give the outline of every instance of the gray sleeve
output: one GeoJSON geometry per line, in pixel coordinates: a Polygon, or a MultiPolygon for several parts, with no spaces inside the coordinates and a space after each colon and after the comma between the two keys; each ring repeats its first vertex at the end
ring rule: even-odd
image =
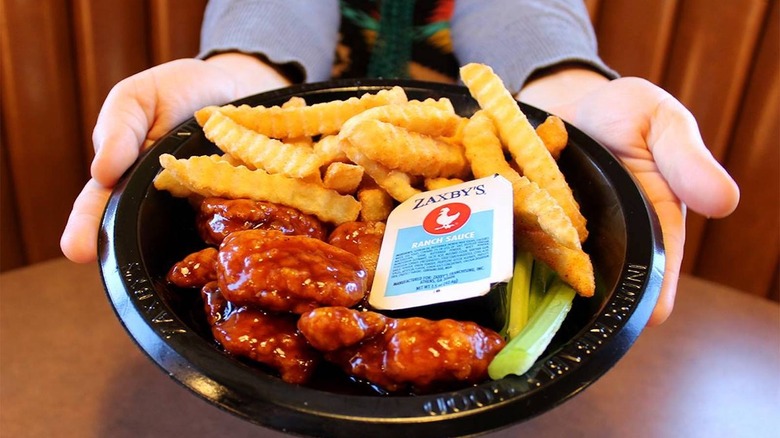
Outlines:
{"type": "Polygon", "coordinates": [[[263,56],[274,64],[291,65],[300,70],[305,81],[312,82],[330,79],[338,36],[340,17],[338,0],[208,0],[202,25],[199,58],[205,58],[219,52],[236,51],[263,56]]]}
{"type": "Polygon", "coordinates": [[[487,64],[500,76],[512,94],[516,94],[535,71],[561,63],[574,62],[585,64],[611,78],[618,76],[600,58],[595,34],[583,0],[456,0],[451,25],[454,54],[461,64],[476,62],[487,64]]]}

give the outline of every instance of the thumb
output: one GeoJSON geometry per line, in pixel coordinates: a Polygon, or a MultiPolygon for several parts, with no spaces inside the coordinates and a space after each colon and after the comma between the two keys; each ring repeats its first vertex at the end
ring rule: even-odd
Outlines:
{"type": "Polygon", "coordinates": [[[724,217],[733,212],[739,202],[740,194],[736,183],[705,146],[693,115],[677,100],[669,96],[661,99],[651,117],[650,128],[647,137],[647,144],[654,157],[659,170],[666,179],[676,196],[692,210],[709,217],[724,217]]]}

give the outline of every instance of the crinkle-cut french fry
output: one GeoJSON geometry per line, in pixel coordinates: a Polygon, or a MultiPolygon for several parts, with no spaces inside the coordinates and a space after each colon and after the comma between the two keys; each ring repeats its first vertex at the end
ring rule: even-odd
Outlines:
{"type": "MultiPolygon", "coordinates": [[[[223,160],[229,163],[234,166],[244,165],[246,166],[247,165],[241,161],[241,160],[227,153],[220,155],[211,155],[214,159],[219,160],[223,160]]],[[[249,168],[254,171],[254,167],[251,166],[247,166],[249,168]]]]}
{"type": "MultiPolygon", "coordinates": [[[[294,108],[302,108],[306,106],[306,102],[304,98],[299,96],[293,96],[282,104],[281,108],[285,109],[294,108]]],[[[285,140],[285,143],[292,144],[296,145],[313,146],[314,142],[311,136],[301,136],[303,137],[290,138],[285,140]]]]}
{"type": "Polygon", "coordinates": [[[281,139],[308,136],[336,134],[349,118],[369,108],[394,103],[404,103],[408,101],[407,97],[403,89],[399,87],[394,87],[390,89],[381,90],[376,93],[367,93],[359,97],[314,104],[299,108],[265,107],[261,106],[255,107],[244,105],[239,106],[227,105],[220,107],[212,106],[204,108],[196,112],[196,118],[201,127],[217,109],[241,125],[272,138],[281,139]]]}
{"type": "Polygon", "coordinates": [[[427,98],[421,101],[419,100],[409,100],[408,104],[409,103],[419,104],[421,103],[429,107],[437,108],[437,109],[454,113],[455,111],[454,107],[450,99],[444,97],[437,99],[431,98],[427,98]]]}
{"type": "Polygon", "coordinates": [[[294,96],[285,101],[281,106],[281,108],[301,108],[307,106],[305,98],[298,96],[294,96]]]}
{"type": "Polygon", "coordinates": [[[353,164],[338,162],[334,162],[328,166],[322,179],[324,187],[335,190],[342,194],[353,194],[358,188],[363,178],[364,173],[364,169],[360,166],[353,164]]]}
{"type": "Polygon", "coordinates": [[[315,154],[319,156],[322,166],[327,166],[335,162],[349,162],[349,159],[341,148],[340,143],[340,138],[336,135],[328,135],[321,138],[312,146],[315,154]]]}
{"type": "Polygon", "coordinates": [[[543,189],[514,170],[505,159],[501,143],[497,135],[492,120],[481,111],[477,111],[464,128],[464,143],[475,179],[498,174],[509,180],[513,188],[513,206],[515,221],[515,236],[517,241],[522,243],[522,248],[532,253],[534,257],[546,263],[580,294],[584,296],[593,296],[595,285],[593,267],[590,258],[582,249],[576,230],[558,203],[543,189]]]}
{"type": "MultiPolygon", "coordinates": [[[[164,190],[169,192],[175,197],[186,198],[194,194],[189,188],[184,185],[167,169],[163,168],[153,181],[155,188],[159,190],[164,190]]],[[[220,155],[216,154],[208,155],[208,158],[214,161],[224,161],[234,166],[244,165],[241,161],[227,154],[220,155]]],[[[254,170],[251,166],[250,169],[254,170]]]]}
{"type": "Polygon", "coordinates": [[[535,259],[545,263],[560,276],[563,281],[568,284],[580,295],[584,297],[592,297],[595,292],[595,276],[592,261],[585,251],[565,247],[554,241],[550,235],[538,229],[530,229],[523,227],[523,224],[515,224],[515,235],[518,248],[530,252],[535,259]]]}
{"type": "Polygon", "coordinates": [[[549,192],[564,210],[577,230],[581,242],[587,238],[586,221],[580,210],[571,190],[556,163],[510,93],[505,87],[502,81],[488,65],[472,63],[461,67],[460,72],[461,78],[478,104],[493,120],[497,128],[500,139],[510,152],[522,171],[523,175],[549,192]]]}
{"type": "Polygon", "coordinates": [[[340,194],[333,190],[327,189],[321,186],[278,174],[269,174],[261,170],[250,170],[243,166],[233,166],[228,162],[207,156],[194,156],[187,159],[177,159],[169,154],[162,154],[159,159],[162,166],[185,187],[192,192],[205,197],[215,196],[235,199],[244,198],[276,203],[295,208],[305,213],[314,215],[323,221],[338,224],[356,220],[360,210],[360,204],[354,197],[340,194]]]}
{"type": "Polygon", "coordinates": [[[319,173],[321,161],[311,147],[289,144],[273,139],[241,126],[230,118],[224,115],[219,111],[215,111],[202,128],[206,137],[226,153],[238,159],[242,162],[257,169],[262,169],[270,173],[277,173],[296,178],[306,178],[319,173]]]}
{"type": "Polygon", "coordinates": [[[357,198],[361,204],[360,221],[386,221],[393,209],[395,204],[394,199],[382,188],[377,185],[360,186],[357,192],[357,198]]]}
{"type": "Polygon", "coordinates": [[[411,101],[405,104],[393,105],[385,105],[371,108],[353,117],[343,125],[342,131],[349,131],[365,120],[375,120],[390,124],[409,131],[433,137],[449,137],[456,134],[464,118],[456,114],[450,103],[448,109],[432,99],[429,99],[423,102],[411,101]]]}
{"type": "Polygon", "coordinates": [[[521,242],[522,248],[532,253],[534,257],[546,263],[582,296],[592,296],[595,288],[594,270],[590,258],[582,249],[576,230],[560,206],[548,193],[526,178],[518,174],[505,160],[501,143],[497,135],[492,120],[480,110],[470,120],[464,129],[464,143],[474,176],[478,178],[499,174],[511,182],[513,190],[516,241],[521,242]]]}
{"type": "Polygon", "coordinates": [[[558,116],[550,115],[545,120],[545,121],[536,127],[536,132],[549,152],[556,161],[559,158],[561,153],[568,143],[568,133],[564,123],[558,116]]]}
{"type": "Polygon", "coordinates": [[[434,190],[451,186],[465,182],[464,180],[457,178],[444,178],[440,177],[438,178],[426,178],[424,181],[424,187],[428,190],[434,190]]]}
{"type": "Polygon", "coordinates": [[[394,125],[373,119],[365,119],[355,124],[349,123],[339,135],[343,139],[348,139],[351,144],[356,146],[367,158],[393,170],[397,170],[405,173],[427,177],[455,177],[462,178],[468,175],[469,167],[462,146],[440,140],[436,138],[410,131],[394,125]]]}
{"type": "Polygon", "coordinates": [[[167,169],[162,169],[153,180],[153,184],[157,190],[162,190],[170,192],[172,196],[180,198],[187,198],[193,193],[187,186],[183,184],[167,169]]]}
{"type": "Polygon", "coordinates": [[[413,187],[411,176],[400,171],[390,169],[370,159],[364,154],[347,139],[341,139],[341,147],[352,162],[364,168],[365,173],[369,176],[392,197],[398,201],[402,202],[409,198],[417,194],[421,191],[413,187]]]}
{"type": "Polygon", "coordinates": [[[515,219],[531,227],[536,224],[562,245],[575,249],[582,249],[576,230],[560,206],[549,194],[527,178],[518,174],[505,159],[501,143],[497,135],[495,125],[484,111],[480,110],[472,116],[469,122],[464,129],[464,143],[466,154],[471,165],[472,172],[475,178],[482,178],[497,174],[501,175],[512,183],[513,191],[515,219]]]}

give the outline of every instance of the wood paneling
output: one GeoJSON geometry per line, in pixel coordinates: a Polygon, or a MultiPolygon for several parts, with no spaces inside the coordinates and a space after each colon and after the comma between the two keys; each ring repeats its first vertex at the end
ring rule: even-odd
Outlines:
{"type": "MultiPolygon", "coordinates": [[[[0,272],[22,266],[27,263],[19,230],[15,195],[7,155],[7,139],[5,138],[7,131],[0,126],[0,272]]],[[[0,54],[7,54],[10,49],[9,44],[8,26],[6,22],[7,15],[5,2],[0,2],[0,54]]],[[[6,68],[0,68],[1,79],[0,84],[6,85],[6,68]]],[[[0,59],[4,65],[9,58],[0,55],[0,59]]]]}
{"type": "Polygon", "coordinates": [[[5,141],[0,138],[0,272],[22,266],[26,264],[26,258],[22,241],[18,233],[19,228],[16,207],[16,202],[13,187],[11,181],[10,172],[5,155],[6,150],[4,145],[5,141]]]}
{"type": "Polygon", "coordinates": [[[151,64],[151,57],[149,47],[149,34],[148,11],[144,1],[138,0],[74,0],[74,27],[80,95],[81,119],[83,131],[85,135],[83,139],[85,160],[89,163],[93,156],[91,133],[101,106],[110,89],[118,82],[126,77],[143,70],[151,64]]]}
{"type": "Polygon", "coordinates": [[[200,27],[192,24],[201,22],[207,0],[151,0],[150,6],[151,12],[151,26],[153,41],[152,49],[153,63],[157,64],[176,59],[196,56],[198,52],[200,33],[200,27]]]}
{"type": "Polygon", "coordinates": [[[780,31],[780,12],[775,1],[757,53],[755,65],[748,80],[744,103],[737,119],[735,134],[726,161],[728,168],[742,189],[740,205],[734,214],[724,219],[710,222],[705,229],[694,272],[699,275],[759,295],[764,295],[776,287],[779,256],[777,250],[780,246],[780,123],[780,31]]]}
{"type": "Polygon", "coordinates": [[[599,10],[598,20],[595,24],[600,40],[600,54],[605,61],[623,76],[636,76],[643,77],[657,84],[661,83],[666,66],[668,50],[673,34],[677,8],[680,0],[661,0],[647,1],[625,0],[612,0],[599,10]]]}
{"type": "Polygon", "coordinates": [[[2,95],[2,121],[9,172],[18,214],[18,232],[24,244],[26,261],[30,263],[44,260],[59,254],[59,237],[75,197],[83,183],[84,165],[80,152],[80,121],[78,115],[78,96],[69,15],[65,2],[55,0],[24,1],[3,0],[2,95]]]}
{"type": "Polygon", "coordinates": [[[584,2],[591,18],[595,25],[597,19],[599,15],[599,8],[602,0],[584,0],[584,2]]]}
{"type": "MultiPolygon", "coordinates": [[[[669,55],[669,65],[663,85],[687,106],[697,118],[705,143],[716,158],[722,163],[727,152],[736,117],[745,87],[745,81],[753,63],[756,44],[760,34],[768,3],[764,0],[745,0],[741,1],[721,0],[687,0],[682,3],[676,32],[669,55]]],[[[683,262],[683,270],[688,273],[693,271],[708,221],[698,214],[689,214],[687,221],[686,256],[683,262]]]]}

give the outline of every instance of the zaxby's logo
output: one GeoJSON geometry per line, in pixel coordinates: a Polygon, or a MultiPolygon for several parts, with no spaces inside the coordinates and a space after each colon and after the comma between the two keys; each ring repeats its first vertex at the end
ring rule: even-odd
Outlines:
{"type": "Polygon", "coordinates": [[[464,225],[468,220],[471,214],[471,210],[466,204],[460,203],[448,203],[434,209],[428,213],[423,222],[423,228],[427,233],[435,235],[445,234],[456,231],[464,225]]]}

